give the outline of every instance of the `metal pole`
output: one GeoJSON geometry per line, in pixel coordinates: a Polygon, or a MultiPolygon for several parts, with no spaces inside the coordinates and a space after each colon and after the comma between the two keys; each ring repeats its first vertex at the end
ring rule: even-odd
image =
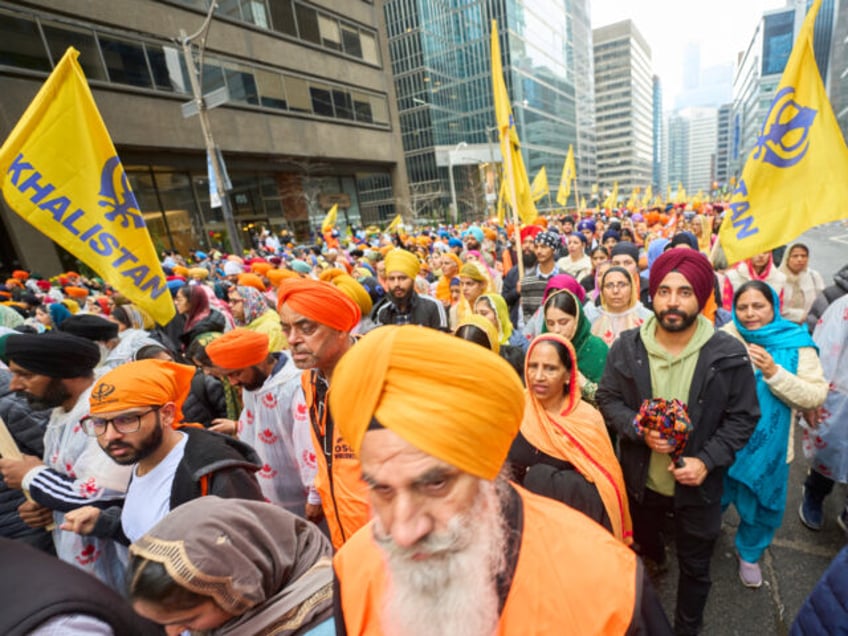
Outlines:
{"type": "Polygon", "coordinates": [[[449,179],[449,183],[451,199],[451,219],[453,224],[458,223],[458,213],[454,179],[453,170],[453,151],[449,151],[448,157],[449,179]]]}
{"type": "Polygon", "coordinates": [[[216,151],[206,108],[198,78],[202,68],[198,69],[195,65],[192,53],[192,41],[202,35],[200,50],[201,60],[205,47],[206,35],[210,26],[213,13],[218,3],[213,2],[210,6],[206,19],[200,30],[189,38],[184,29],[180,29],[180,39],[191,85],[193,98],[196,103],[208,160],[211,164],[216,182],[216,188],[221,202],[222,212],[229,236],[232,253],[242,256],[243,250],[240,235],[234,220],[232,209],[223,179],[224,172],[218,161],[219,157],[216,151]]]}

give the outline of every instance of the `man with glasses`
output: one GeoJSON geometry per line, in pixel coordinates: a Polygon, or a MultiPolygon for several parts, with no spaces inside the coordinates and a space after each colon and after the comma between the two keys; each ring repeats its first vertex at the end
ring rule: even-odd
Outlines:
{"type": "MultiPolygon", "coordinates": [[[[10,388],[24,396],[33,408],[52,408],[44,438],[44,461],[39,457],[24,455],[23,459],[0,459],[0,470],[8,488],[27,490],[34,501],[27,501],[18,508],[21,519],[31,527],[46,527],[52,524],[61,525],[65,513],[87,504],[106,505],[123,498],[129,476],[129,468],[115,465],[99,449],[96,442],[82,431],[79,422],[88,411],[88,399],[94,380],[94,369],[100,361],[100,349],[91,341],[65,332],[52,332],[38,335],[16,334],[7,336],[3,344],[3,358],[12,373],[10,388]]],[[[113,542],[56,531],[53,538],[58,558],[78,566],[113,587],[123,586],[123,566],[118,558],[117,547],[113,542]]]]}
{"type": "Polygon", "coordinates": [[[89,398],[89,415],[82,419],[81,425],[86,434],[95,438],[101,449],[118,465],[133,466],[131,479],[122,506],[112,506],[104,510],[89,505],[67,513],[61,528],[79,534],[110,538],[125,544],[138,539],[174,508],[188,501],[208,494],[226,498],[264,500],[254,473],[261,468],[256,453],[242,442],[184,423],[181,408],[189,391],[195,370],[191,367],[164,360],[149,359],[125,364],[106,374],[94,385],[89,398]]]}

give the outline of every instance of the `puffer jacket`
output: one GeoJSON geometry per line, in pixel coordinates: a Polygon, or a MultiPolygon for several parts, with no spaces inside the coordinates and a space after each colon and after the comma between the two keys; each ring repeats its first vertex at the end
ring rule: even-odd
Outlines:
{"type": "Polygon", "coordinates": [[[848,546],[846,546],[836,556],[798,612],[790,630],[790,636],[807,636],[815,634],[826,634],[831,635],[848,634],[848,546]]]}
{"type": "Polygon", "coordinates": [[[812,334],[816,325],[826,310],[834,301],[848,292],[848,265],[844,265],[834,276],[834,284],[825,288],[816,298],[806,317],[806,325],[812,334]]]}

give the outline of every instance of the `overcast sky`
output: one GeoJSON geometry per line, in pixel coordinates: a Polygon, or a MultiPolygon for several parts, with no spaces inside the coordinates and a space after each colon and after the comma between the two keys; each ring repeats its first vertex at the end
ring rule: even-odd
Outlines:
{"type": "Polygon", "coordinates": [[[787,6],[787,0],[591,0],[593,28],[630,18],[649,43],[655,73],[661,77],[666,107],[670,106],[682,83],[683,50],[687,42],[699,43],[702,68],[735,61],[737,53],[747,48],[760,17],[764,11],[787,6]]]}

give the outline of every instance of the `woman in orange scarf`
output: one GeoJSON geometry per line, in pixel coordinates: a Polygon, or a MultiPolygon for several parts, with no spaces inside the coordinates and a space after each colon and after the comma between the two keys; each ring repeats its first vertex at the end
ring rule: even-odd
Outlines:
{"type": "Polygon", "coordinates": [[[513,443],[508,457],[515,480],[529,490],[561,501],[592,518],[612,532],[616,538],[629,545],[632,541],[632,526],[622,472],[613,450],[602,416],[598,411],[580,398],[576,357],[573,347],[565,338],[547,332],[533,340],[528,350],[525,364],[526,396],[524,416],[519,433],[513,443]]]}

